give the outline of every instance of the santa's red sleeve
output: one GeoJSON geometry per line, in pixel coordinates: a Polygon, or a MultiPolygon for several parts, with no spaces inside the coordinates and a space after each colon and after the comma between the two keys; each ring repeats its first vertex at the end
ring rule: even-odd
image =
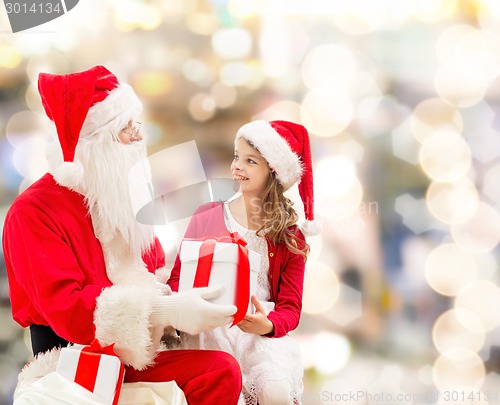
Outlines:
{"type": "MultiPolygon", "coordinates": [[[[9,212],[4,226],[3,245],[9,280],[13,317],[21,326],[26,327],[32,324],[49,325],[57,335],[73,343],[88,344],[96,337],[105,345],[114,343],[116,352],[124,363],[141,370],[152,363],[160,340],[152,332],[149,321],[154,299],[161,293],[155,285],[112,285],[107,277],[103,262],[97,260],[82,263],[85,257],[102,257],[99,244],[91,233],[86,241],[71,234],[71,228],[61,218],[50,214],[36,205],[16,207],[9,212]]],[[[149,264],[160,264],[164,259],[162,252],[150,252],[156,259],[149,264]]]]}

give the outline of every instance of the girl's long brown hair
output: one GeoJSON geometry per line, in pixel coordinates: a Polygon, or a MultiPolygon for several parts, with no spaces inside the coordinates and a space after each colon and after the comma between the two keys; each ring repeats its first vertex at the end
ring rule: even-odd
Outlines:
{"type": "Polygon", "coordinates": [[[302,255],[305,262],[309,252],[309,245],[299,240],[295,232],[290,227],[297,224],[298,216],[293,207],[293,202],[283,194],[283,187],[276,177],[275,173],[270,171],[269,177],[264,195],[262,199],[262,212],[261,219],[263,222],[261,226],[257,231],[257,235],[266,237],[275,244],[284,242],[287,248],[292,252],[302,255]]]}

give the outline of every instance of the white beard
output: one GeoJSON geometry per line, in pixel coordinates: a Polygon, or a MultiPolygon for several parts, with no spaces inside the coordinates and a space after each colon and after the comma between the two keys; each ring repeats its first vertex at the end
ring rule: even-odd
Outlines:
{"type": "Polygon", "coordinates": [[[125,145],[108,138],[103,141],[81,139],[76,150],[75,161],[80,162],[83,167],[82,193],[85,197],[88,208],[91,215],[96,237],[100,240],[105,257],[108,276],[114,284],[118,284],[137,282],[151,282],[152,275],[145,271],[145,266],[142,260],[142,254],[147,252],[154,240],[154,231],[153,226],[139,223],[136,219],[133,207],[133,199],[144,200],[144,193],[151,197],[151,176],[149,167],[146,163],[146,150],[143,141],[125,145]],[[135,170],[129,170],[135,165],[135,170]]]}

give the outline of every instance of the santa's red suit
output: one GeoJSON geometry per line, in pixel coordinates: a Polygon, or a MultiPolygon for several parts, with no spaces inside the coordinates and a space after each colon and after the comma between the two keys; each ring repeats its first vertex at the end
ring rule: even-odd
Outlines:
{"type": "MultiPolygon", "coordinates": [[[[56,334],[71,342],[85,344],[91,342],[94,337],[94,313],[96,300],[104,289],[113,285],[107,277],[101,244],[94,234],[92,221],[82,195],[57,184],[51,174],[46,174],[17,198],[12,205],[5,219],[4,234],[4,252],[9,280],[13,318],[23,327],[34,325],[50,325],[56,334]]],[[[147,299],[140,287],[134,286],[114,287],[121,289],[127,298],[124,302],[131,315],[136,311],[140,314],[142,308],[148,305],[147,299]]],[[[157,240],[152,249],[142,257],[148,269],[152,273],[165,265],[165,257],[162,249],[157,240]]],[[[147,330],[147,319],[143,319],[143,329],[147,330]]],[[[136,346],[134,337],[130,335],[132,347],[136,346]]]]}
{"type": "MultiPolygon", "coordinates": [[[[46,174],[26,190],[14,201],[5,219],[2,241],[9,282],[13,317],[23,327],[47,328],[60,341],[87,345],[97,338],[103,346],[113,344],[115,351],[126,366],[125,382],[131,383],[140,381],[158,383],[173,381],[181,388],[189,404],[237,403],[241,388],[241,374],[236,361],[225,353],[209,351],[165,350],[160,341],[167,320],[172,319],[179,325],[189,325],[190,319],[181,319],[182,313],[189,313],[189,305],[184,305],[184,312],[175,310],[184,304],[201,301],[181,301],[181,295],[166,297],[154,274],[165,265],[165,256],[158,239],[152,238],[150,248],[140,257],[132,259],[125,245],[114,242],[126,240],[118,234],[106,235],[93,220],[98,217],[89,206],[89,198],[78,191],[80,178],[74,174],[64,177],[64,165],[51,174],[46,174]],[[158,312],[158,301],[167,313],[158,312]],[[155,312],[161,323],[153,322],[155,312]]],[[[124,88],[108,70],[100,66],[75,75],[52,76],[63,85],[63,92],[78,92],[89,84],[95,96],[102,87],[110,86],[94,105],[100,107],[116,87],[122,92],[117,94],[123,107],[124,88]]],[[[26,386],[54,371],[60,349],[54,346],[53,350],[35,350],[41,353],[21,373],[18,387],[25,391],[26,386]]],[[[108,115],[119,110],[114,103],[111,110],[98,110],[99,115],[89,115],[95,122],[85,123],[82,132],[101,121],[112,121],[108,115]]],[[[125,103],[126,108],[121,110],[116,128],[124,128],[134,110],[125,103]]],[[[68,139],[61,136],[57,115],[51,111],[50,118],[55,121],[63,153],[72,149],[67,147],[68,139]]],[[[42,97],[57,96],[55,88],[46,88],[42,97]]],[[[23,403],[51,403],[37,400],[39,393],[23,403]]],[[[132,90],[125,87],[125,95],[134,98],[132,90]]],[[[77,103],[83,97],[73,94],[72,102],[77,103]]],[[[81,136],[78,128],[73,149],[81,136]]],[[[64,156],[67,163],[73,164],[74,149],[70,160],[64,156]]],[[[65,108],[77,108],[66,104],[65,108]]]]}

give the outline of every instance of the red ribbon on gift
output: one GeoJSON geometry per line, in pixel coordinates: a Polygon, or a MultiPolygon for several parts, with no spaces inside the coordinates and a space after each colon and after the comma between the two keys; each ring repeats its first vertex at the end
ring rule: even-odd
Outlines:
{"type": "MultiPolygon", "coordinates": [[[[114,344],[103,347],[97,339],[94,339],[90,345],[83,348],[80,355],[74,381],[91,392],[95,391],[94,390],[101,357],[104,354],[118,357],[114,350],[114,344]]],[[[124,368],[123,364],[120,369],[120,372],[116,388],[116,393],[113,401],[113,405],[118,404],[119,396],[123,384],[124,368]]]]}
{"type": "Polygon", "coordinates": [[[236,232],[226,236],[216,237],[210,236],[194,239],[187,238],[184,240],[197,241],[202,241],[202,245],[200,246],[197,267],[193,285],[194,288],[207,287],[209,283],[216,243],[235,243],[238,247],[238,269],[236,278],[235,293],[235,304],[237,308],[231,327],[242,321],[246,314],[250,297],[250,267],[248,255],[247,242],[236,232]]]}

